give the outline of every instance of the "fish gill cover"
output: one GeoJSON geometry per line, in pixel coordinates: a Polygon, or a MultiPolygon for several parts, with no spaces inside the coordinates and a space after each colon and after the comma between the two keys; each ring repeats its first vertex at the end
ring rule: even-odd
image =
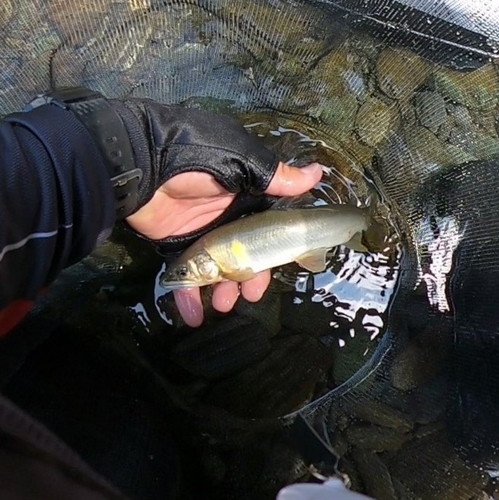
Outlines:
{"type": "Polygon", "coordinates": [[[373,184],[381,196],[377,217],[388,227],[385,242],[366,256],[341,247],[332,251],[328,270],[315,276],[291,265],[275,271],[273,285],[258,305],[240,299],[233,314],[220,315],[208,310],[206,323],[199,331],[186,328],[158,282],[164,263],[144,242],[130,240],[119,227],[109,242],[76,267],[67,271],[20,329],[30,343],[15,335],[4,344],[0,374],[5,393],[57,432],[97,469],[128,494],[157,499],[168,482],[172,498],[271,499],[282,485],[310,479],[309,464],[346,473],[353,488],[379,499],[483,499],[497,496],[495,483],[498,476],[499,360],[498,254],[499,236],[499,8],[492,1],[292,0],[2,0],[0,7],[0,116],[18,110],[38,92],[65,85],[85,85],[112,97],[142,96],[234,115],[284,159],[298,165],[315,160],[332,167],[315,192],[324,202],[366,201],[373,184]],[[142,482],[121,473],[126,447],[115,449],[114,467],[100,460],[116,433],[125,430],[136,455],[147,458],[142,482]],[[293,425],[303,419],[332,453],[318,459],[307,455],[302,441],[293,440],[293,425]],[[162,437],[173,427],[182,438],[182,474],[165,456],[165,441],[148,442],[143,428],[162,437]],[[63,423],[85,413],[85,431],[63,423]],[[186,476],[199,476],[203,490],[186,492],[193,484],[186,476]],[[78,388],[72,396],[59,385],[70,378],[78,388]],[[48,387],[57,397],[40,397],[48,387]],[[48,374],[57,360],[57,376],[48,374]]]}

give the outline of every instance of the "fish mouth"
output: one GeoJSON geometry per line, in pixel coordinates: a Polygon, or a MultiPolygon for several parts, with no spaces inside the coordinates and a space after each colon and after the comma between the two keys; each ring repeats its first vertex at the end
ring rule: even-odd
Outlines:
{"type": "Polygon", "coordinates": [[[198,286],[195,282],[191,281],[187,281],[164,280],[160,281],[160,286],[165,289],[171,290],[189,288],[196,287],[198,286]]]}

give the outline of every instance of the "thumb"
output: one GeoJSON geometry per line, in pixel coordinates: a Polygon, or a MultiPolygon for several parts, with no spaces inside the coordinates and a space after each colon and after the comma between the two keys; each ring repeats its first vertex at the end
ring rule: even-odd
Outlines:
{"type": "Polygon", "coordinates": [[[287,165],[286,163],[280,162],[276,171],[265,193],[276,196],[294,196],[302,194],[313,188],[320,180],[323,173],[323,167],[318,163],[313,163],[305,167],[300,168],[287,165]]]}

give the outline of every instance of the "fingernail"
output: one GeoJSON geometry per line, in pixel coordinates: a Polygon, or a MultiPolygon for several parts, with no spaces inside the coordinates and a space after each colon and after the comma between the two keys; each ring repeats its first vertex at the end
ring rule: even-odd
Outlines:
{"type": "Polygon", "coordinates": [[[300,170],[304,173],[308,175],[315,175],[319,172],[323,172],[324,166],[316,162],[301,168],[300,170]]]}

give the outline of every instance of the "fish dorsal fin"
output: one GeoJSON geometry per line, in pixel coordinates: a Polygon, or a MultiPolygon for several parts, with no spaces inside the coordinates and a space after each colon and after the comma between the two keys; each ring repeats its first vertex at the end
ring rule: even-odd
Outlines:
{"type": "Polygon", "coordinates": [[[368,250],[364,244],[362,242],[362,233],[358,232],[354,234],[354,235],[350,240],[345,243],[345,246],[350,249],[355,251],[362,252],[368,252],[368,250]]]}
{"type": "Polygon", "coordinates": [[[309,271],[313,273],[323,272],[326,268],[326,258],[330,248],[319,248],[306,253],[301,255],[297,258],[295,260],[300,266],[309,271]]]}
{"type": "Polygon", "coordinates": [[[271,207],[271,210],[283,210],[297,208],[301,208],[314,207],[315,202],[317,202],[317,198],[310,192],[306,192],[305,194],[289,197],[283,197],[279,198],[275,201],[271,207]]]}

